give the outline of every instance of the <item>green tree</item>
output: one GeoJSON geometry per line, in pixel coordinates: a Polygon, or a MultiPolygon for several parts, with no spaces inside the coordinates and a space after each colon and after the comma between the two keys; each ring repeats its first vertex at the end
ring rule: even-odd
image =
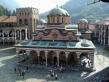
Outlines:
{"type": "Polygon", "coordinates": [[[14,9],[12,12],[12,16],[16,16],[16,11],[14,9]]]}

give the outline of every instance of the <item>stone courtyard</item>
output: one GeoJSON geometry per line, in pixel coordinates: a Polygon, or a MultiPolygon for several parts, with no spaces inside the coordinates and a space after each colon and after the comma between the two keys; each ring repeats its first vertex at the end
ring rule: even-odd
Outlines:
{"type": "MultiPolygon", "coordinates": [[[[15,48],[13,47],[5,48],[1,48],[0,51],[0,82],[81,82],[83,80],[83,82],[86,82],[82,79],[88,78],[86,77],[89,76],[90,78],[91,74],[93,77],[93,75],[98,73],[98,71],[102,71],[100,70],[104,69],[109,66],[109,59],[108,52],[102,48],[103,47],[98,46],[95,52],[95,70],[97,70],[93,72],[88,75],[88,74],[89,73],[78,71],[71,70],[67,71],[69,70],[62,72],[64,73],[60,73],[60,72],[56,70],[55,72],[56,72],[58,76],[58,80],[47,80],[46,77],[48,73],[48,70],[51,68],[47,68],[42,66],[32,65],[26,73],[24,78],[24,80],[22,76],[20,76],[14,72],[14,68],[16,67],[17,57],[15,54],[16,54],[15,52],[15,48]]],[[[94,80],[90,81],[91,82],[101,82],[99,81],[92,81],[94,80]]],[[[85,81],[87,82],[89,81],[85,81]]]]}

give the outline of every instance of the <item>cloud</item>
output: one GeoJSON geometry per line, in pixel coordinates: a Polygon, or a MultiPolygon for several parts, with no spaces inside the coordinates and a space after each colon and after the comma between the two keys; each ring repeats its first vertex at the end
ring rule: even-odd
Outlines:
{"type": "Polygon", "coordinates": [[[50,10],[55,7],[56,7],[56,5],[62,6],[64,4],[68,1],[70,0],[14,0],[22,7],[34,7],[39,9],[39,13],[43,13],[50,10]]]}

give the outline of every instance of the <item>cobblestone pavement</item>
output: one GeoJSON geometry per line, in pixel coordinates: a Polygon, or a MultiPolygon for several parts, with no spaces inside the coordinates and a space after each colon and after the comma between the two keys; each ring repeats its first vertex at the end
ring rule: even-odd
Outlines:
{"type": "MultiPolygon", "coordinates": [[[[58,75],[59,79],[54,81],[55,80],[49,81],[46,80],[47,73],[48,75],[48,70],[45,68],[38,66],[33,66],[30,68],[29,69],[24,78],[20,76],[19,75],[14,73],[14,67],[16,66],[16,62],[17,58],[15,54],[15,49],[6,48],[6,50],[4,49],[0,49],[0,82],[79,82],[79,81],[86,82],[100,82],[100,80],[98,79],[95,81],[92,80],[95,79],[96,75],[100,75],[99,72],[100,74],[99,70],[100,71],[104,68],[104,70],[108,70],[106,69],[105,68],[107,68],[109,66],[109,62],[108,64],[109,60],[108,54],[105,50],[104,51],[102,47],[98,47],[100,48],[97,48],[95,55],[95,67],[96,71],[89,74],[89,76],[86,72],[74,71],[65,71],[64,73],[60,73],[56,71],[58,75]],[[90,79],[91,78],[93,79],[90,79]]],[[[101,73],[105,75],[98,76],[97,78],[99,78],[105,76],[106,74],[105,72],[101,73]]]]}

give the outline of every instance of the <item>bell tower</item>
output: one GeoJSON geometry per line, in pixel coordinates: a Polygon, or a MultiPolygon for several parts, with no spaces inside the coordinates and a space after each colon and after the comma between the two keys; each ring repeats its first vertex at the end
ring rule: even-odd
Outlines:
{"type": "Polygon", "coordinates": [[[28,33],[28,38],[31,39],[32,37],[32,33],[35,32],[35,28],[38,22],[39,18],[39,13],[37,8],[34,8],[29,7],[25,8],[17,8],[16,11],[17,21],[17,25],[18,27],[22,27],[27,26],[28,28],[27,27],[28,31],[27,29],[28,33]]]}

